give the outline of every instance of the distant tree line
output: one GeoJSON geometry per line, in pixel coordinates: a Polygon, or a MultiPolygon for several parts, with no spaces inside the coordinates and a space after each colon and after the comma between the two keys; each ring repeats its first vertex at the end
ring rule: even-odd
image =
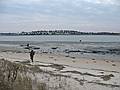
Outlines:
{"type": "Polygon", "coordinates": [[[0,35],[12,36],[23,35],[120,35],[120,33],[116,33],[106,32],[95,32],[97,33],[93,32],[83,32],[77,31],[63,30],[57,30],[53,31],[37,31],[27,32],[13,33],[0,33],[0,35]]]}
{"type": "Polygon", "coordinates": [[[15,36],[20,34],[18,33],[0,33],[0,35],[7,36],[15,36]]]}

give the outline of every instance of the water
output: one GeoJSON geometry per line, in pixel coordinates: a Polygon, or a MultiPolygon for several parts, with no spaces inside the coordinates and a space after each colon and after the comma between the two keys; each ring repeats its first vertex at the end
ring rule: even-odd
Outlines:
{"type": "Polygon", "coordinates": [[[40,35],[38,36],[0,36],[0,41],[30,41],[45,42],[80,42],[78,41],[82,40],[82,42],[119,42],[120,44],[120,36],[105,35],[40,35]]]}
{"type": "Polygon", "coordinates": [[[0,36],[0,45],[5,46],[5,45],[7,46],[16,45],[20,47],[20,45],[27,45],[25,44],[30,43],[30,45],[32,45],[36,47],[39,47],[41,51],[47,52],[51,52],[53,50],[50,48],[55,47],[59,47],[52,53],[57,53],[61,54],[68,55],[69,54],[65,52],[65,50],[71,51],[71,53],[69,53],[70,56],[73,57],[75,56],[76,57],[91,58],[113,60],[119,60],[120,62],[120,36],[106,35],[40,35],[38,36],[0,36]],[[82,42],[79,41],[82,40],[82,42]]]}

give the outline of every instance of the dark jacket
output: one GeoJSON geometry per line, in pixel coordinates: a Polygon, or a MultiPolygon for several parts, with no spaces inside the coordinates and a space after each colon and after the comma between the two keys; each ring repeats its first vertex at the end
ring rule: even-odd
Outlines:
{"type": "Polygon", "coordinates": [[[31,49],[30,56],[34,56],[35,54],[36,53],[32,50],[31,49]]]}

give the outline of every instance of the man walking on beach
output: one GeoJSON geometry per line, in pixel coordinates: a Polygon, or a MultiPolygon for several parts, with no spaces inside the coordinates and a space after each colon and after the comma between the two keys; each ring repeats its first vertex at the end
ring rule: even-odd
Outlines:
{"type": "Polygon", "coordinates": [[[35,53],[32,49],[30,52],[30,58],[33,63],[33,60],[35,53]]]}

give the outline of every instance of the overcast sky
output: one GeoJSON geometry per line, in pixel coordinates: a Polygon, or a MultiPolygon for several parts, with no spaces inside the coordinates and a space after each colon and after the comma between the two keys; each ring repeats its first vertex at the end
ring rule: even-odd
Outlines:
{"type": "Polygon", "coordinates": [[[107,32],[105,31],[114,32],[120,32],[120,0],[0,0],[0,32],[19,32],[23,31],[42,30],[48,30],[63,29],[76,30],[88,32],[107,32]]]}

